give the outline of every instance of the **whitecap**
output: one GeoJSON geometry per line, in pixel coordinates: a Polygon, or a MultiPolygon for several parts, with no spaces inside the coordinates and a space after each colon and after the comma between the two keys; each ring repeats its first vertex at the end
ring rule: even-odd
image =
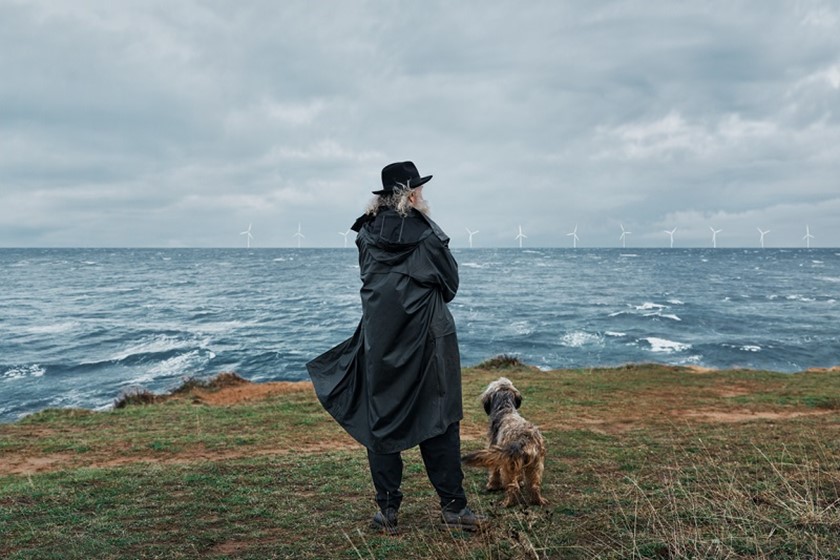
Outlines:
{"type": "Polygon", "coordinates": [[[603,337],[597,334],[589,333],[581,331],[567,333],[561,337],[560,344],[567,347],[578,348],[588,345],[594,344],[599,345],[603,345],[603,337]]]}
{"type": "Polygon", "coordinates": [[[622,253],[621,252],[620,257],[624,257],[633,258],[637,257],[640,255],[633,253],[622,253]]]}
{"type": "Polygon", "coordinates": [[[186,348],[192,346],[195,342],[169,336],[157,335],[155,337],[142,343],[131,346],[112,356],[111,361],[121,361],[136,354],[148,354],[163,353],[186,348]]]}
{"type": "Polygon", "coordinates": [[[666,301],[669,302],[667,303],[674,305],[684,305],[684,302],[678,299],[670,299],[666,301]]]}
{"type": "Polygon", "coordinates": [[[533,329],[527,321],[517,321],[512,323],[511,323],[510,327],[516,334],[521,335],[528,335],[533,333],[533,329]]]}
{"type": "Polygon", "coordinates": [[[81,324],[77,321],[68,321],[59,323],[44,325],[37,325],[24,328],[24,332],[31,334],[55,334],[68,332],[73,330],[81,324]]]}
{"type": "Polygon", "coordinates": [[[757,352],[761,351],[761,347],[757,345],[744,345],[740,347],[740,350],[747,352],[757,352]]]}
{"type": "Polygon", "coordinates": [[[186,353],[174,356],[155,364],[147,369],[145,374],[127,381],[124,385],[140,384],[149,382],[162,377],[187,376],[201,370],[211,360],[215,357],[215,353],[209,352],[203,353],[198,350],[193,350],[186,353]]]}
{"type": "Polygon", "coordinates": [[[664,318],[670,319],[676,321],[683,321],[680,317],[675,314],[655,314],[658,316],[664,318]]]}
{"type": "Polygon", "coordinates": [[[469,262],[465,262],[463,263],[459,263],[459,266],[467,268],[479,269],[486,268],[486,265],[478,264],[480,263],[469,262]]]}
{"type": "Polygon", "coordinates": [[[642,339],[650,345],[652,352],[659,353],[669,353],[685,351],[691,348],[691,344],[682,343],[661,338],[655,337],[648,337],[642,339]]]}
{"type": "Polygon", "coordinates": [[[604,332],[605,336],[614,337],[622,337],[626,336],[626,333],[620,332],[608,331],[604,332]]]}
{"type": "Polygon", "coordinates": [[[33,377],[35,378],[45,376],[46,370],[38,364],[31,364],[33,365],[12,367],[2,374],[0,378],[7,380],[12,380],[21,379],[29,377],[33,377]]]}
{"type": "Polygon", "coordinates": [[[639,306],[635,306],[635,310],[642,310],[661,309],[666,308],[666,305],[658,304],[650,302],[646,302],[639,306]]]}

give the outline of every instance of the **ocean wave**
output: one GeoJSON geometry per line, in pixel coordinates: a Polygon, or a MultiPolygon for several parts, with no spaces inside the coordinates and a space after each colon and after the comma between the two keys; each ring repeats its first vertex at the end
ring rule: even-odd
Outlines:
{"type": "Polygon", "coordinates": [[[12,367],[4,372],[0,377],[0,379],[9,380],[16,380],[26,378],[33,378],[42,377],[46,374],[46,370],[38,364],[32,364],[32,365],[12,367]]]}
{"type": "Polygon", "coordinates": [[[74,330],[82,324],[77,321],[66,321],[58,323],[42,325],[35,325],[21,329],[24,332],[28,334],[57,334],[69,332],[74,330]]]}
{"type": "Polygon", "coordinates": [[[667,353],[682,352],[692,348],[692,344],[683,343],[656,337],[647,337],[642,339],[650,345],[651,352],[658,353],[667,353]]]}
{"type": "Polygon", "coordinates": [[[573,348],[578,348],[589,345],[604,345],[604,339],[602,335],[579,331],[567,333],[561,337],[560,342],[562,346],[573,348]]]}
{"type": "Polygon", "coordinates": [[[816,299],[811,297],[804,296],[799,294],[791,294],[784,298],[790,301],[799,301],[808,303],[817,301],[816,299]]]}
{"type": "Polygon", "coordinates": [[[676,321],[683,321],[680,317],[675,314],[665,314],[657,312],[655,313],[646,314],[644,315],[649,317],[652,316],[659,317],[676,321]]]}
{"type": "Polygon", "coordinates": [[[530,325],[528,321],[515,321],[509,325],[509,329],[514,333],[518,335],[528,335],[533,333],[534,331],[533,327],[530,325]]]}
{"type": "Polygon", "coordinates": [[[147,355],[164,354],[180,350],[189,349],[197,345],[204,349],[210,344],[210,340],[206,339],[198,341],[194,339],[187,339],[166,335],[155,335],[149,339],[138,344],[130,346],[111,356],[111,361],[117,362],[121,362],[134,357],[147,355]]]}
{"type": "Polygon", "coordinates": [[[142,374],[124,382],[123,385],[131,385],[147,383],[163,378],[168,378],[182,376],[190,376],[195,375],[205,369],[209,362],[215,358],[216,354],[211,351],[192,350],[188,352],[171,357],[161,361],[151,366],[142,374]]]}
{"type": "Polygon", "coordinates": [[[637,310],[641,310],[662,309],[667,308],[667,306],[650,302],[646,302],[642,304],[634,307],[637,310]]]}

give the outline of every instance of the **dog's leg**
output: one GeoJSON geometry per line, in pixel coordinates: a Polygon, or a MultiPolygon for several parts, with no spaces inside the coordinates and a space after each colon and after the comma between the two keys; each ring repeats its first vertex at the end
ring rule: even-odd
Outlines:
{"type": "Polygon", "coordinates": [[[502,503],[502,507],[510,507],[520,503],[522,495],[520,488],[520,481],[522,473],[522,464],[518,461],[512,461],[502,466],[501,472],[502,481],[505,487],[505,498],[502,503]]]}
{"type": "Polygon", "coordinates": [[[487,490],[492,492],[501,490],[505,487],[502,482],[500,469],[497,467],[492,467],[489,471],[488,481],[486,487],[487,490]]]}
{"type": "Polygon", "coordinates": [[[526,489],[529,499],[529,504],[541,506],[547,505],[548,501],[541,496],[541,485],[544,469],[544,458],[540,457],[539,459],[531,463],[525,467],[525,473],[526,489]]]}

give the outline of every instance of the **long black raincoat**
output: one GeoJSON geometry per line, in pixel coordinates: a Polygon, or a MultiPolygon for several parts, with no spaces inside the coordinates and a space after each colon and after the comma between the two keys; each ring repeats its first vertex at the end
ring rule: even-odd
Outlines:
{"type": "Polygon", "coordinates": [[[449,238],[435,223],[414,209],[404,219],[394,210],[384,210],[371,219],[360,218],[355,226],[359,231],[356,241],[359,251],[363,316],[353,336],[306,365],[321,404],[351,436],[367,448],[378,453],[393,453],[407,449],[444,432],[450,425],[463,418],[460,361],[454,320],[446,304],[455,297],[459,281],[457,265],[448,248],[449,238]]]}

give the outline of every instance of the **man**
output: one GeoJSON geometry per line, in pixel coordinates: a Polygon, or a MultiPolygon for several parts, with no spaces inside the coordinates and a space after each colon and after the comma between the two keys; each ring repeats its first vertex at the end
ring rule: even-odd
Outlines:
{"type": "Polygon", "coordinates": [[[307,364],[319,401],[350,435],[366,447],[379,510],[373,517],[372,528],[391,534],[397,533],[397,514],[403,497],[400,489],[403,467],[400,451],[419,445],[428,476],[440,497],[442,525],[470,531],[480,530],[483,519],[467,507],[460,461],[459,423],[463,416],[462,408],[460,358],[454,321],[446,305],[455,297],[459,281],[457,265],[449,250],[447,236],[428,216],[428,206],[422,195],[423,186],[432,176],[421,177],[415,165],[410,161],[391,164],[382,169],[382,188],[352,229],[357,231],[363,316],[353,336],[307,364]]]}

